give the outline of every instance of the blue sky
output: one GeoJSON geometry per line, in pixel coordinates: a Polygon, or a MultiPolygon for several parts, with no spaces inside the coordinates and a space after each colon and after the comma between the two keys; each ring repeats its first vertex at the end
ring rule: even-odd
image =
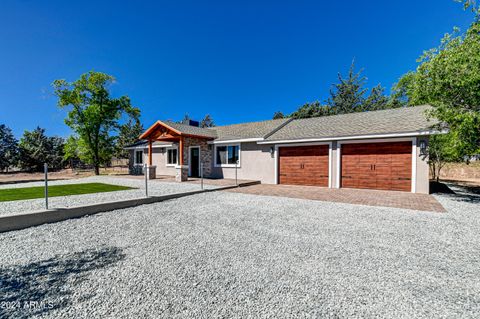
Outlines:
{"type": "Polygon", "coordinates": [[[113,95],[129,95],[133,104],[142,109],[142,121],[146,127],[158,119],[180,120],[186,112],[197,120],[210,113],[218,125],[269,119],[276,110],[290,113],[305,102],[326,99],[331,85],[336,81],[338,72],[346,72],[353,58],[368,78],[369,87],[380,83],[388,89],[404,73],[416,67],[415,59],[425,50],[437,45],[441,37],[455,26],[466,29],[472,20],[472,14],[464,12],[461,5],[451,0],[341,1],[70,1],[3,0],[0,5],[0,122],[12,128],[16,136],[39,125],[47,129],[49,135],[69,136],[70,130],[64,123],[65,111],[58,110],[51,86],[52,81],[61,77],[73,82],[81,74],[90,70],[101,71],[115,76],[118,80],[112,88],[113,95]]]}

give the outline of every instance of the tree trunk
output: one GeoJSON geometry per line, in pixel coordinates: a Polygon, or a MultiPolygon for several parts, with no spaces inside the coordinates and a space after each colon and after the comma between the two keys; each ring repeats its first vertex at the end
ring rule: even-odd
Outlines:
{"type": "Polygon", "coordinates": [[[95,176],[96,175],[100,175],[100,170],[99,172],[100,167],[99,169],[99,164],[95,164],[94,167],[95,176]]]}
{"type": "Polygon", "coordinates": [[[432,161],[431,163],[430,161],[429,169],[430,167],[430,172],[432,175],[432,179],[435,180],[436,180],[436,166],[434,161],[432,161]]]}

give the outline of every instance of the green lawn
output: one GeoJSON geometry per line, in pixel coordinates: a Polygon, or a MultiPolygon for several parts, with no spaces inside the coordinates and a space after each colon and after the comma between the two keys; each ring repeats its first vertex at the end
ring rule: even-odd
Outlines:
{"type": "MultiPolygon", "coordinates": [[[[119,191],[124,190],[129,190],[134,188],[129,187],[114,185],[99,183],[86,183],[82,184],[56,185],[48,187],[48,193],[49,197],[65,196],[105,192],[119,191]]],[[[5,189],[0,189],[0,202],[41,198],[44,198],[44,186],[38,187],[15,188],[5,189]]]]}

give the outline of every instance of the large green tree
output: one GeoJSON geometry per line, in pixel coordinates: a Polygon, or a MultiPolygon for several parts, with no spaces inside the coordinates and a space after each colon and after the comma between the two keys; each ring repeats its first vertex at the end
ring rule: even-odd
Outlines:
{"type": "Polygon", "coordinates": [[[385,89],[379,84],[372,88],[368,97],[364,100],[362,109],[368,111],[372,111],[381,110],[393,107],[392,101],[396,101],[391,99],[384,93],[385,89]]]}
{"type": "Polygon", "coordinates": [[[340,72],[338,75],[338,83],[334,84],[330,92],[330,96],[327,100],[327,106],[332,109],[334,114],[342,114],[355,112],[364,110],[364,98],[367,91],[364,86],[365,86],[366,78],[360,73],[363,71],[355,72],[355,65],[352,61],[347,77],[345,79],[340,72]]]}
{"type": "MultiPolygon", "coordinates": [[[[284,117],[301,118],[307,118],[366,111],[372,111],[399,107],[403,105],[399,99],[400,94],[390,97],[385,94],[385,89],[379,84],[369,91],[365,86],[367,78],[362,75],[362,71],[356,72],[353,61],[346,77],[339,73],[338,76],[338,83],[333,84],[330,92],[330,96],[323,105],[318,101],[304,104],[291,114],[284,117]]],[[[277,111],[273,118],[282,118],[283,113],[277,111]]]]}
{"type": "Polygon", "coordinates": [[[479,14],[480,12],[480,5],[477,4],[477,0],[454,0],[457,2],[463,3],[464,5],[464,10],[471,9],[471,11],[476,13],[479,14]]]}
{"type": "Polygon", "coordinates": [[[134,143],[139,140],[139,136],[143,133],[144,129],[143,126],[139,120],[131,119],[124,124],[120,126],[119,134],[117,139],[115,155],[117,158],[121,158],[125,159],[129,158],[129,151],[124,148],[129,145],[134,143]]]}
{"type": "Polygon", "coordinates": [[[415,72],[410,72],[401,78],[395,89],[396,94],[403,95],[409,105],[430,104],[434,107],[430,115],[440,120],[450,131],[450,140],[448,153],[455,151],[459,157],[467,159],[471,156],[480,153],[480,22],[477,18],[463,35],[456,30],[453,34],[445,35],[439,47],[427,51],[419,58],[419,65],[415,72]]]}
{"type": "Polygon", "coordinates": [[[95,174],[99,174],[100,165],[109,159],[112,155],[114,151],[115,138],[112,134],[116,132],[120,129],[122,117],[126,117],[134,119],[138,119],[140,114],[140,110],[132,106],[128,96],[122,96],[116,99],[110,95],[109,86],[115,81],[114,77],[104,73],[91,71],[80,76],[78,80],[70,83],[63,79],[54,81],[53,86],[58,97],[58,105],[62,108],[68,108],[69,110],[65,123],[76,133],[80,141],[85,147],[87,151],[85,155],[86,162],[94,166],[95,174]]]}
{"type": "Polygon", "coordinates": [[[75,168],[74,167],[74,162],[78,161],[80,158],[80,153],[79,142],[77,137],[73,135],[72,135],[67,138],[67,139],[64,146],[64,158],[63,156],[64,161],[68,163],[71,169],[75,168]]]}
{"type": "Polygon", "coordinates": [[[18,157],[18,144],[10,128],[3,124],[0,124],[0,171],[7,170],[8,173],[8,168],[16,164],[18,157]]]}
{"type": "Polygon", "coordinates": [[[431,177],[438,182],[440,178],[440,173],[445,164],[451,162],[456,162],[460,161],[459,155],[454,148],[450,147],[452,142],[453,138],[451,134],[441,134],[437,135],[432,135],[430,138],[428,153],[428,162],[430,170],[431,177]]]}
{"type": "Polygon", "coordinates": [[[28,171],[34,171],[38,172],[43,171],[44,163],[47,163],[49,168],[55,170],[63,168],[64,160],[63,162],[64,150],[64,140],[59,137],[49,137],[45,135],[45,129],[38,127],[31,131],[26,130],[21,138],[19,142],[19,157],[18,164],[21,169],[28,171]]]}
{"type": "Polygon", "coordinates": [[[289,116],[293,118],[298,119],[305,118],[318,117],[333,114],[334,110],[336,110],[327,105],[322,105],[320,102],[316,101],[314,102],[305,104],[300,107],[294,112],[289,116]]]}
{"type": "Polygon", "coordinates": [[[274,119],[284,119],[286,117],[283,112],[279,111],[278,111],[274,113],[273,118],[274,119]]]}
{"type": "Polygon", "coordinates": [[[205,128],[214,127],[215,125],[215,123],[213,119],[210,114],[206,114],[202,120],[200,122],[200,127],[205,128]]]}

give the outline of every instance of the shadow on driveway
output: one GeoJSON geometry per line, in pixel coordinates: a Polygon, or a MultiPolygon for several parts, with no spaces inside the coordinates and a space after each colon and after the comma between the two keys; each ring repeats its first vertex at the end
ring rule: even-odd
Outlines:
{"type": "Polygon", "coordinates": [[[455,183],[451,182],[445,182],[441,183],[433,182],[431,184],[432,193],[440,193],[448,195],[450,199],[461,202],[480,203],[480,186],[470,185],[464,184],[460,182],[455,183]]]}
{"type": "Polygon", "coordinates": [[[57,256],[53,258],[24,265],[15,265],[7,267],[0,266],[0,318],[27,318],[31,316],[44,314],[52,310],[61,308],[70,304],[69,298],[72,293],[66,281],[75,280],[75,284],[85,279],[90,271],[106,267],[120,261],[125,258],[125,254],[118,247],[106,247],[99,249],[91,249],[65,255],[57,256]]]}

